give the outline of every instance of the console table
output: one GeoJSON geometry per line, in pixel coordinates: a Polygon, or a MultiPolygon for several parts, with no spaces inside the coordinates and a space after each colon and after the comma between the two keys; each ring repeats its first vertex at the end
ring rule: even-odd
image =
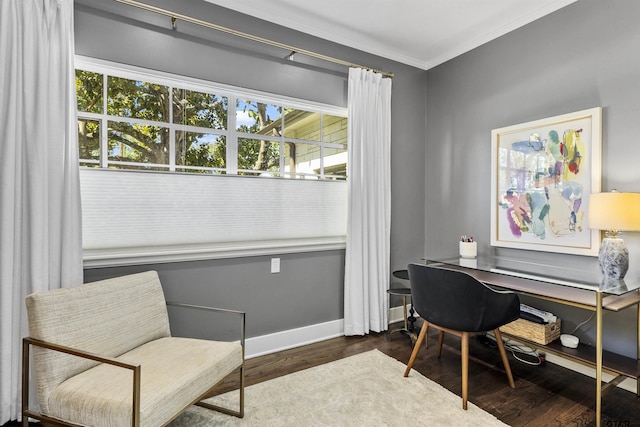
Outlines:
{"type": "Polygon", "coordinates": [[[595,311],[596,327],[596,343],[595,348],[582,344],[576,349],[562,347],[559,342],[553,342],[546,345],[530,342],[521,338],[516,338],[534,347],[569,358],[579,363],[594,367],[596,371],[596,427],[601,425],[601,401],[603,393],[622,382],[626,378],[636,379],[636,392],[640,397],[640,280],[636,277],[625,277],[625,279],[611,279],[603,278],[597,267],[577,270],[539,264],[534,262],[503,257],[492,256],[473,259],[458,258],[444,259],[426,259],[426,263],[463,271],[490,286],[513,291],[526,295],[588,310],[595,311]],[[637,307],[637,351],[636,358],[630,358],[603,350],[603,310],[617,312],[631,307],[637,307]],[[602,375],[603,371],[614,375],[614,379],[603,385],[602,375]]]}

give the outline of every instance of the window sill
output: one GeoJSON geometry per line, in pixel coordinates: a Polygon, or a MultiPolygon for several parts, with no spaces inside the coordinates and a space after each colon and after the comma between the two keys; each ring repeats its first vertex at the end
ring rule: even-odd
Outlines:
{"type": "Polygon", "coordinates": [[[84,269],[108,267],[151,264],[245,257],[292,253],[298,253],[346,249],[346,236],[341,236],[329,237],[279,240],[204,244],[122,248],[92,249],[85,249],[83,253],[84,269]]]}

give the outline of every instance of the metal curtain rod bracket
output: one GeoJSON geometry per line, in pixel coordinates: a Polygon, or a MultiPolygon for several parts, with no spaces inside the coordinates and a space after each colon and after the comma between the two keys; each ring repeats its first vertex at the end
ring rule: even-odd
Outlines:
{"type": "Polygon", "coordinates": [[[178,19],[187,22],[229,34],[256,42],[280,48],[292,53],[287,57],[292,60],[293,54],[300,54],[349,67],[361,68],[373,71],[382,74],[384,77],[393,78],[394,74],[392,73],[353,63],[311,51],[299,48],[253,35],[235,30],[195,18],[134,0],[114,0],[114,1],[166,16],[171,18],[172,29],[176,29],[175,21],[178,19]]]}

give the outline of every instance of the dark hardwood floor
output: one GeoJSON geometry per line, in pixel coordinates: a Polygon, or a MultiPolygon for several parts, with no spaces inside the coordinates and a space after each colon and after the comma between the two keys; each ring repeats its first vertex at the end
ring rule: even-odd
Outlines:
{"type": "MultiPolygon", "coordinates": [[[[528,365],[514,359],[509,352],[509,358],[517,389],[509,388],[497,349],[472,338],[470,346],[469,381],[469,400],[510,426],[595,426],[595,380],[583,375],[550,363],[539,366],[528,365]]],[[[246,386],[369,350],[376,349],[404,363],[408,361],[412,348],[411,340],[405,335],[384,333],[358,337],[341,337],[253,359],[247,360],[246,386]]],[[[461,395],[460,341],[457,337],[446,335],[442,356],[439,360],[436,353],[437,331],[429,331],[429,349],[422,348],[414,365],[414,369],[458,395],[461,395]]],[[[615,388],[604,396],[602,406],[602,427],[615,427],[640,426],[640,400],[633,393],[615,388]]],[[[230,389],[235,386],[229,383],[221,385],[221,391],[230,389]]],[[[428,395],[424,403],[428,406],[428,395]]]]}
{"type": "MultiPolygon", "coordinates": [[[[547,362],[544,366],[533,366],[522,363],[509,356],[516,386],[515,390],[508,387],[506,377],[497,350],[473,338],[470,345],[469,384],[469,401],[511,426],[595,426],[595,384],[593,379],[547,362]]],[[[246,365],[246,386],[369,350],[376,349],[404,363],[408,361],[412,348],[411,340],[406,336],[399,334],[373,334],[362,337],[342,337],[247,360],[246,365]]],[[[461,391],[460,356],[460,340],[454,336],[446,335],[442,356],[439,360],[436,354],[437,335],[434,331],[429,334],[429,349],[422,348],[414,365],[414,369],[458,395],[461,391]]],[[[602,404],[602,427],[617,427],[640,426],[640,401],[634,394],[624,390],[615,389],[605,395],[602,404]]],[[[217,393],[237,388],[237,380],[231,379],[219,385],[217,393]]],[[[5,427],[19,425],[8,423],[5,427]]],[[[427,395],[424,404],[429,404],[427,395]]],[[[456,425],[453,418],[451,425],[456,425]]]]}

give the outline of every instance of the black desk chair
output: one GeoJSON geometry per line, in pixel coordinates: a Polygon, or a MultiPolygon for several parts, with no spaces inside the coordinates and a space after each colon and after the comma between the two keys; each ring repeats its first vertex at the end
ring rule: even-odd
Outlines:
{"type": "Polygon", "coordinates": [[[469,336],[493,330],[511,389],[515,386],[500,332],[498,328],[518,318],[520,311],[519,297],[514,292],[493,290],[466,273],[422,264],[410,264],[408,268],[412,293],[412,300],[418,314],[423,318],[424,322],[404,374],[406,378],[411,369],[430,325],[440,330],[438,356],[440,358],[445,331],[461,337],[462,377],[462,408],[467,410],[469,336]]]}

